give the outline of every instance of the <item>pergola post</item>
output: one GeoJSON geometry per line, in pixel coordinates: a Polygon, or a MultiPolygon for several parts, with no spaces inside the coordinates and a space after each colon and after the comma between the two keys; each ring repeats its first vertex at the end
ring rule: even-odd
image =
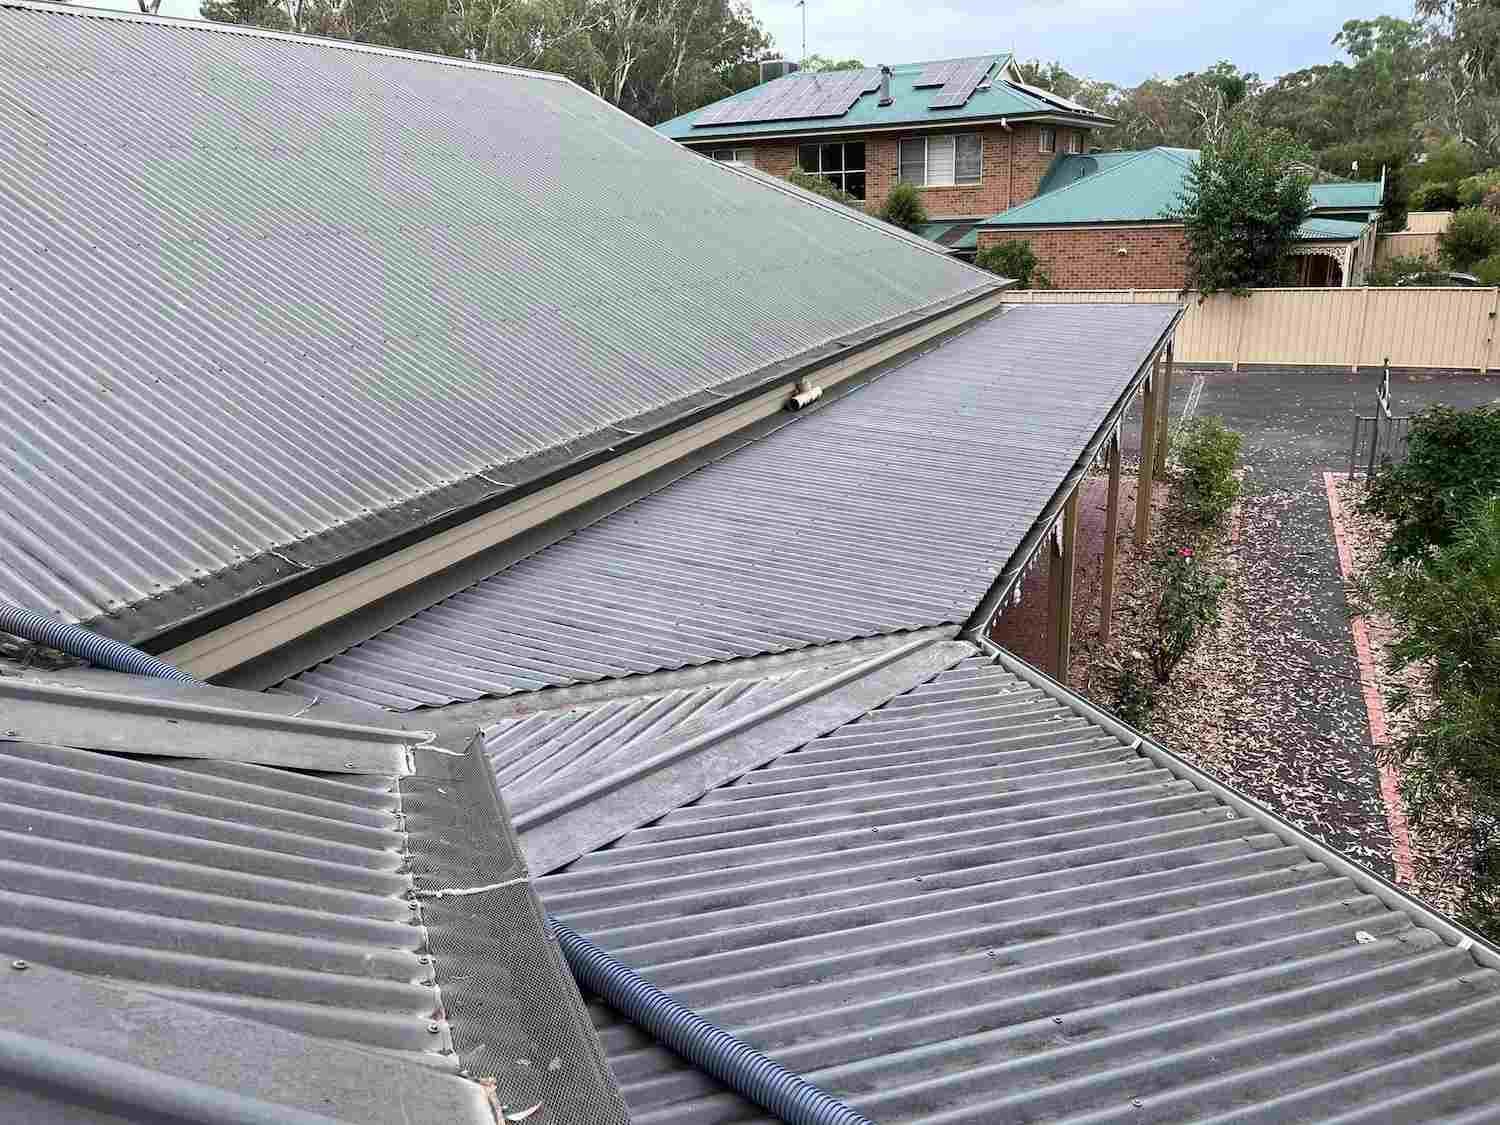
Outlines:
{"type": "Polygon", "coordinates": [[[1157,431],[1157,451],[1155,471],[1162,474],[1166,472],[1170,443],[1170,406],[1174,372],[1173,344],[1169,341],[1164,353],[1164,361],[1159,367],[1160,385],[1157,394],[1160,401],[1160,410],[1157,431]]]}
{"type": "Polygon", "coordinates": [[[1054,538],[1049,570],[1050,632],[1050,650],[1053,678],[1066,685],[1070,660],[1074,578],[1080,490],[1076,487],[1064,505],[1062,520],[1062,543],[1059,551],[1054,538]]]}
{"type": "Polygon", "coordinates": [[[1156,434],[1158,418],[1157,385],[1160,372],[1160,355],[1153,358],[1152,371],[1147,380],[1143,396],[1141,452],[1137,487],[1135,525],[1135,546],[1138,551],[1143,551],[1149,539],[1154,471],[1156,455],[1156,434]]]}
{"type": "Polygon", "coordinates": [[[1111,442],[1109,454],[1109,478],[1104,539],[1101,597],[1100,638],[1102,644],[1107,644],[1111,635],[1115,587],[1118,521],[1120,504],[1121,442],[1117,431],[1111,442]]]}

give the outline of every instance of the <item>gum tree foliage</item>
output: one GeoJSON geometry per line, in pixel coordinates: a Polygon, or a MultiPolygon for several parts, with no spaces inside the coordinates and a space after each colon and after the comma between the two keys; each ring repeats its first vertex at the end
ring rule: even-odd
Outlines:
{"type": "Polygon", "coordinates": [[[259,26],[561,73],[648,123],[660,121],[752,86],[759,81],[758,61],[772,44],[745,4],[727,0],[203,0],[201,11],[205,19],[259,26]]]}
{"type": "Polygon", "coordinates": [[[1205,145],[1187,178],[1177,205],[1164,216],[1185,224],[1188,253],[1188,287],[1205,294],[1224,292],[1242,293],[1253,287],[1272,287],[1284,284],[1290,275],[1290,251],[1298,228],[1311,211],[1308,177],[1288,170],[1294,162],[1305,161],[1306,151],[1284,132],[1235,125],[1217,142],[1205,145]]]}

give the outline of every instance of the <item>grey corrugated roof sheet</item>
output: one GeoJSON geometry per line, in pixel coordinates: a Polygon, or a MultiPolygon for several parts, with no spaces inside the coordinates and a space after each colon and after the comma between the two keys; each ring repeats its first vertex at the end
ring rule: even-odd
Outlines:
{"type": "MultiPolygon", "coordinates": [[[[546,907],[678,998],[884,1123],[1476,1121],[1500,1117],[1500,957],[1376,880],[1096,713],[1030,670],[980,657],[966,661],[846,726],[536,882],[546,907]]],[[[703,1125],[765,1119],[630,1027],[597,1010],[596,1021],[637,1125],[703,1125]]]]}
{"type": "Polygon", "coordinates": [[[7,445],[0,469],[0,596],[136,640],[472,505],[499,502],[513,487],[760,381],[800,357],[825,354],[879,325],[996,287],[996,278],[952,261],[899,230],[694,155],[562,78],[194,21],[7,1],[0,10],[0,292],[0,366],[7,445]]]}
{"type": "MultiPolygon", "coordinates": [[[[76,1000],[77,1017],[107,1028],[116,1009],[188,1005],[205,1029],[195,1077],[220,1088],[278,1102],[275,1091],[238,1073],[269,1062],[261,1045],[275,1030],[365,1050],[362,1056],[323,1047],[313,1054],[336,1072],[317,1111],[339,1117],[338,1087],[364,1066],[371,1090],[385,1088],[387,1069],[410,1065],[458,1079],[460,1068],[495,1080],[496,1097],[516,1111],[545,1101],[547,1122],[624,1122],[624,1110],[555,945],[546,940],[519,849],[476,741],[466,753],[425,743],[373,710],[363,747],[347,720],[281,715],[290,700],[175,684],[158,694],[121,675],[109,695],[79,690],[76,708],[57,702],[50,717],[30,705],[7,715],[19,727],[0,736],[0,954],[71,973],[108,979],[138,999],[102,994],[76,1000]],[[88,711],[115,718],[120,752],[97,751],[99,727],[88,711]],[[50,723],[49,745],[17,739],[39,722],[50,723]],[[372,747],[386,764],[375,771],[363,762],[372,747]],[[172,729],[181,741],[158,757],[172,729]],[[235,1032],[236,1019],[262,1029],[235,1032]]],[[[150,1071],[160,1069],[156,1040],[90,1043],[83,1033],[43,1038],[150,1071]]],[[[493,1122],[491,1100],[476,1088],[408,1110],[398,1121],[448,1121],[456,1104],[473,1110],[459,1120],[493,1122]]],[[[35,1036],[31,1000],[0,1008],[0,1036],[35,1036]]],[[[304,1071],[295,1105],[303,1105],[316,1076],[304,1071]]],[[[351,1121],[385,1120],[355,1109],[351,1121]]],[[[66,1102],[69,1087],[43,1094],[66,1102]]]]}
{"type": "Polygon", "coordinates": [[[823,643],[966,621],[1180,312],[1176,306],[1031,305],[1008,307],[873,382],[708,465],[303,674],[290,684],[299,691],[404,709],[790,650],[823,643]]]}

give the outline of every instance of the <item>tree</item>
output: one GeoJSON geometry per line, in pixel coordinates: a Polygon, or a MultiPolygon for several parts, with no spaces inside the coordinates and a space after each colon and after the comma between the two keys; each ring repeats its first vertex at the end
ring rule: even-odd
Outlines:
{"type": "Polygon", "coordinates": [[[860,59],[851,57],[841,60],[836,60],[820,54],[812,54],[807,57],[802,64],[801,70],[809,72],[828,72],[864,69],[864,64],[860,59]]]}
{"type": "Polygon", "coordinates": [[[1416,9],[1428,32],[1429,65],[1427,69],[1430,114],[1434,124],[1461,144],[1474,148],[1488,163],[1500,159],[1500,8],[1491,0],[1416,0],[1416,9]]]}
{"type": "Polygon", "coordinates": [[[880,210],[878,218],[909,231],[914,231],[929,220],[919,191],[911,183],[897,183],[891,190],[880,210]]]}
{"type": "Polygon", "coordinates": [[[319,35],[561,73],[646,122],[655,123],[748,88],[759,81],[758,61],[771,42],[746,6],[733,0],[202,0],[203,18],[319,35]]]}
{"type": "Polygon", "coordinates": [[[1188,254],[1188,286],[1206,294],[1285,284],[1290,270],[1290,249],[1312,206],[1308,178],[1286,170],[1295,161],[1306,161],[1306,151],[1281,130],[1264,131],[1237,124],[1219,141],[1205,145],[1189,173],[1177,206],[1163,216],[1185,224],[1188,254]]]}
{"type": "Polygon", "coordinates": [[[1015,289],[1046,289],[1051,287],[1050,277],[1028,241],[1010,239],[986,248],[976,255],[975,264],[984,269],[1015,281],[1015,289]]]}
{"type": "Polygon", "coordinates": [[[1500,220],[1480,207],[1466,207],[1455,213],[1446,230],[1440,233],[1437,240],[1440,259],[1453,269],[1467,271],[1476,263],[1500,251],[1500,220]]]}

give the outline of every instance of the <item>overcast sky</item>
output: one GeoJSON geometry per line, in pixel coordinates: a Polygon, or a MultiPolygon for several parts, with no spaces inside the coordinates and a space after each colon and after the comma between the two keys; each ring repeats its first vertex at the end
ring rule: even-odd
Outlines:
{"type": "MultiPolygon", "coordinates": [[[[1411,18],[1412,0],[1014,0],[953,0],[929,6],[896,0],[807,0],[807,51],[833,57],[858,57],[867,64],[898,63],[1014,49],[1021,57],[1060,61],[1071,72],[1130,86],[1154,74],[1168,76],[1203,68],[1224,57],[1267,78],[1329,59],[1335,54],[1330,42],[1345,20],[1387,14],[1411,18]]],[[[796,58],[801,54],[801,12],[792,0],[750,0],[752,9],[786,55],[796,58]]]]}
{"type": "MultiPolygon", "coordinates": [[[[837,57],[858,57],[867,64],[898,63],[1014,49],[1022,57],[1061,61],[1070,71],[1128,86],[1154,74],[1168,76],[1199,69],[1224,57],[1267,78],[1334,57],[1329,41],[1346,19],[1388,14],[1411,17],[1412,0],[1014,0],[954,0],[929,6],[902,0],[808,0],[807,51],[837,57]]],[[[750,0],[752,9],[788,57],[801,54],[801,13],[793,0],[750,0]]],[[[162,0],[161,15],[197,17],[199,0],[162,0]]],[[[136,10],[135,0],[83,0],[97,6],[136,10]]]]}

